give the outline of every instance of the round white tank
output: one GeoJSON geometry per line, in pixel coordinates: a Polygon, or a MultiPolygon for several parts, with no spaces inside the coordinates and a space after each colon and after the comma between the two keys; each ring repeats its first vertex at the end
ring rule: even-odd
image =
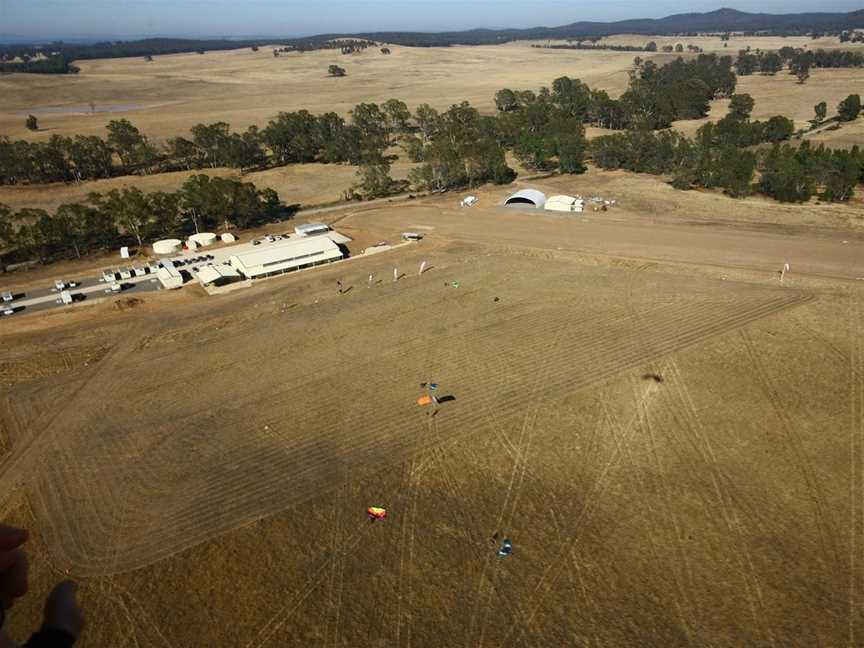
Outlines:
{"type": "Polygon", "coordinates": [[[230,243],[231,242],[235,242],[237,237],[233,234],[229,233],[222,233],[221,238],[222,242],[230,243]]]}
{"type": "Polygon", "coordinates": [[[190,241],[194,241],[198,246],[205,247],[211,245],[216,241],[217,237],[214,233],[205,232],[192,235],[189,238],[190,241]]]}
{"type": "Polygon", "coordinates": [[[182,247],[182,242],[177,239],[166,239],[154,242],[152,247],[155,254],[162,255],[174,254],[180,251],[182,247]]]}

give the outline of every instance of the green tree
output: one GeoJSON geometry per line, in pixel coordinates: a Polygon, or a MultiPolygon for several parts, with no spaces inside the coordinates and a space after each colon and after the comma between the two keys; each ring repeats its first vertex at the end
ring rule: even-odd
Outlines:
{"type": "Polygon", "coordinates": [[[779,116],[773,116],[765,123],[762,137],[762,141],[776,143],[787,140],[794,134],[794,122],[787,117],[779,116]]]}
{"type": "Polygon", "coordinates": [[[181,211],[181,192],[164,192],[158,191],[148,194],[149,210],[152,217],[148,225],[146,233],[148,237],[161,238],[177,235],[183,228],[183,223],[181,211]]]}
{"type": "Polygon", "coordinates": [[[152,223],[153,217],[152,210],[147,196],[136,187],[129,187],[118,190],[114,189],[104,194],[90,193],[89,202],[107,217],[112,217],[123,233],[135,238],[139,250],[143,249],[143,239],[152,223]]]}
{"type": "Polygon", "coordinates": [[[814,127],[819,125],[826,119],[827,113],[827,104],[824,100],[814,106],[814,120],[810,123],[813,123],[814,127]]]}
{"type": "Polygon", "coordinates": [[[406,104],[400,100],[394,99],[389,99],[383,104],[382,109],[385,117],[387,129],[390,133],[401,134],[407,132],[411,114],[406,104]]]}
{"type": "Polygon", "coordinates": [[[353,125],[358,128],[361,136],[364,157],[374,159],[380,156],[389,143],[388,138],[388,117],[376,103],[360,103],[350,112],[353,125]]]}
{"type": "Polygon", "coordinates": [[[66,152],[75,169],[76,180],[86,180],[111,177],[113,171],[112,156],[112,150],[106,142],[97,136],[82,136],[78,135],[72,140],[67,142],[66,152]]]}
{"type": "Polygon", "coordinates": [[[107,142],[120,159],[123,166],[127,169],[134,165],[146,165],[152,163],[156,156],[155,152],[146,139],[135,126],[125,119],[110,121],[107,126],[108,134],[107,142]]]}
{"type": "Polygon", "coordinates": [[[746,94],[734,94],[731,96],[728,115],[733,119],[739,121],[746,121],[750,116],[754,107],[755,103],[751,95],[746,94]]]}
{"type": "Polygon", "coordinates": [[[774,75],[782,69],[783,65],[782,59],[779,54],[772,52],[762,53],[759,61],[761,73],[767,75],[774,75]]]}
{"type": "Polygon", "coordinates": [[[13,222],[13,212],[7,205],[0,203],[0,247],[9,247],[15,245],[15,230],[13,222]]]}
{"type": "Polygon", "coordinates": [[[759,66],[759,60],[757,56],[744,50],[741,50],[735,63],[736,72],[740,76],[752,75],[756,71],[759,66]]]}
{"type": "Polygon", "coordinates": [[[184,183],[180,191],[181,197],[180,207],[184,216],[188,220],[196,232],[211,229],[221,222],[223,223],[229,220],[231,215],[231,206],[228,199],[220,189],[218,178],[212,178],[203,174],[197,174],[189,177],[184,183]]]}
{"type": "Polygon", "coordinates": [[[783,202],[806,202],[812,196],[814,188],[812,180],[807,174],[805,168],[796,157],[795,151],[788,146],[776,146],[768,153],[763,161],[760,188],[763,193],[783,202]]]}
{"type": "Polygon", "coordinates": [[[862,167],[860,162],[850,152],[841,150],[833,152],[831,169],[826,180],[824,189],[820,196],[823,200],[841,202],[848,201],[853,195],[856,186],[859,182],[862,167]]]}
{"type": "Polygon", "coordinates": [[[191,130],[192,140],[202,158],[209,167],[214,168],[223,164],[227,164],[228,151],[231,139],[230,126],[227,122],[217,122],[209,125],[201,124],[194,125],[191,130]]]}
{"type": "Polygon", "coordinates": [[[31,256],[36,256],[40,263],[45,263],[49,260],[57,242],[56,233],[53,222],[45,210],[32,208],[24,208],[15,213],[15,220],[21,223],[17,233],[17,245],[31,256]]]}
{"type": "Polygon", "coordinates": [[[31,131],[35,131],[39,130],[38,119],[34,115],[30,114],[26,119],[26,128],[31,131]]]}
{"type": "Polygon", "coordinates": [[[559,136],[557,140],[558,168],[561,173],[576,174],[584,173],[586,169],[584,162],[586,143],[584,136],[573,134],[565,134],[559,136]]]}
{"type": "Polygon", "coordinates": [[[805,54],[801,54],[795,56],[790,63],[790,72],[796,76],[800,85],[806,82],[810,75],[811,59],[809,55],[805,54]]]}
{"type": "Polygon", "coordinates": [[[428,142],[437,132],[440,126],[440,115],[438,111],[427,104],[419,105],[415,113],[415,121],[423,137],[424,142],[428,142]]]}
{"type": "Polygon", "coordinates": [[[656,42],[652,41],[651,41],[646,44],[646,45],[644,49],[648,52],[656,52],[657,50],[657,46],[656,42]]]}
{"type": "Polygon", "coordinates": [[[856,120],[861,110],[861,102],[859,94],[850,94],[837,106],[838,119],[843,122],[856,120]]]}
{"type": "Polygon", "coordinates": [[[371,199],[390,195],[393,191],[395,184],[390,175],[390,166],[388,162],[382,158],[361,163],[357,171],[358,182],[353,189],[360,193],[365,199],[371,199]]]}
{"type": "Polygon", "coordinates": [[[343,77],[347,74],[345,69],[337,65],[333,64],[328,66],[328,72],[329,76],[336,77],[343,77]]]}
{"type": "MultiPolygon", "coordinates": [[[[306,110],[290,113],[280,112],[275,119],[270,121],[261,133],[261,139],[269,147],[277,161],[281,164],[308,162],[314,161],[319,149],[319,135],[316,129],[318,125],[315,117],[306,110]]],[[[336,136],[335,131],[345,125],[338,117],[339,125],[331,128],[331,138],[336,136]]]]}
{"type": "Polygon", "coordinates": [[[91,242],[97,233],[91,231],[91,227],[96,221],[96,214],[98,210],[90,206],[78,203],[61,204],[56,211],[53,218],[54,234],[57,240],[62,242],[63,246],[73,252],[76,258],[81,258],[82,254],[89,251],[91,242]]]}
{"type": "Polygon", "coordinates": [[[516,94],[511,89],[505,88],[497,92],[494,99],[497,110],[501,112],[507,112],[515,110],[520,106],[516,94]]]}
{"type": "Polygon", "coordinates": [[[198,149],[192,141],[182,137],[175,137],[167,141],[166,148],[167,156],[188,170],[190,170],[198,165],[198,149]]]}

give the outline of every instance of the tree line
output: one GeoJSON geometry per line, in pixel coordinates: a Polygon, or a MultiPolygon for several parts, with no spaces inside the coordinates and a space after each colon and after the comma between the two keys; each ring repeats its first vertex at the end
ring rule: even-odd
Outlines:
{"type": "Polygon", "coordinates": [[[61,204],[53,213],[40,209],[25,208],[15,211],[0,203],[0,247],[15,250],[11,257],[23,259],[36,258],[43,263],[60,258],[80,257],[88,253],[132,243],[142,247],[145,241],[199,231],[233,227],[245,228],[280,217],[284,213],[277,193],[271,189],[258,190],[252,183],[203,175],[192,175],[178,191],[145,193],[134,187],[112,190],[103,194],[92,192],[85,202],[61,204]]]}
{"type": "Polygon", "coordinates": [[[113,120],[107,125],[107,137],[83,136],[66,137],[55,134],[45,142],[13,141],[0,136],[0,184],[17,184],[80,181],[107,178],[115,175],[209,168],[224,166],[239,169],[259,169],[287,164],[318,161],[326,163],[349,162],[356,165],[364,156],[390,145],[385,135],[404,128],[411,116],[403,102],[394,99],[386,102],[380,107],[376,104],[360,104],[354,108],[350,124],[333,112],[315,116],[304,110],[280,113],[262,129],[253,126],[242,132],[233,132],[228,123],[199,124],[192,127],[189,136],[171,138],[158,147],[127,119],[113,120]],[[369,120],[378,120],[374,127],[369,120]]]}
{"type": "Polygon", "coordinates": [[[814,148],[806,139],[797,148],[783,142],[789,139],[794,127],[786,117],[775,117],[765,122],[750,122],[749,117],[754,101],[747,95],[733,95],[728,115],[715,124],[704,124],[692,139],[673,131],[650,132],[644,130],[598,137],[591,142],[591,152],[594,163],[603,169],[623,169],[636,172],[671,176],[670,182],[676,189],[717,188],[734,197],[744,197],[757,192],[783,202],[805,202],[815,195],[826,201],[847,201],[853,196],[856,186],[864,181],[864,153],[856,146],[849,151],[828,149],[823,145],[814,148]],[[769,149],[754,150],[747,148],[761,142],[773,144],[769,149]]]}
{"type": "Polygon", "coordinates": [[[274,56],[293,51],[301,52],[326,49],[338,49],[345,55],[378,45],[375,41],[359,38],[306,37],[308,38],[244,40],[212,39],[207,40],[187,39],[155,38],[132,41],[116,41],[87,44],[73,44],[54,42],[47,46],[28,44],[0,45],[0,73],[77,74],[80,70],[71,61],[104,58],[142,57],[151,62],[154,56],[193,52],[203,54],[209,51],[220,51],[249,48],[256,52],[260,46],[276,44],[282,46],[273,50],[274,56]]]}
{"type": "MultiPolygon", "coordinates": [[[[7,183],[87,180],[117,173],[228,167],[247,169],[298,163],[347,163],[357,166],[357,181],[347,197],[375,198],[406,188],[434,191],[513,181],[517,173],[506,163],[508,150],[528,169],[581,174],[589,157],[600,167],[669,175],[675,188],[716,187],[736,197],[757,191],[781,200],[803,200],[817,192],[826,200],[848,200],[861,177],[861,153],[812,149],[805,143],[798,150],[782,144],[794,134],[792,121],[779,115],[764,121],[750,119],[754,102],[748,94],[734,94],[735,82],[731,58],[704,54],[686,62],[680,58],[662,67],[637,58],[627,91],[614,100],[577,79],[562,77],[538,91],[502,89],[495,95],[497,114],[486,117],[465,101],[441,112],[424,103],[412,113],[402,100],[357,104],[346,119],[334,113],[315,115],[304,110],[280,113],[265,126],[234,133],[226,122],[194,125],[188,137],[176,137],[157,147],[126,119],[109,122],[107,138],[55,136],[43,144],[0,139],[0,178],[7,183]],[[711,98],[730,96],[728,116],[701,127],[693,139],[666,130],[673,120],[706,116],[711,98]],[[406,184],[390,178],[393,145],[398,145],[415,165],[406,184]],[[597,138],[589,145],[585,137],[584,124],[629,131],[597,138]],[[755,152],[752,147],[767,144],[769,148],[755,152]]],[[[76,227],[96,231],[95,240],[52,223],[57,216],[24,209],[14,215],[21,249],[42,251],[48,257],[59,243],[48,236],[53,226],[76,242],[78,252],[106,239],[104,221],[112,214],[115,231],[140,243],[145,238],[229,223],[242,227],[275,213],[279,197],[248,184],[196,175],[178,193],[145,195],[130,189],[92,197],[84,206],[57,210],[64,218],[74,212],[76,227]]],[[[860,97],[851,95],[839,105],[837,119],[853,120],[860,112],[860,97]]],[[[817,120],[824,121],[827,109],[823,102],[814,107],[817,120]]]]}
{"type": "Polygon", "coordinates": [[[531,48],[559,50],[603,50],[633,52],[642,52],[646,51],[644,46],[630,45],[619,45],[577,41],[564,44],[532,44],[531,48]]]}
{"type": "Polygon", "coordinates": [[[860,67],[864,66],[864,53],[855,51],[841,50],[827,50],[821,49],[814,51],[805,50],[801,48],[783,47],[776,51],[746,50],[739,51],[738,56],[734,64],[737,74],[744,76],[752,75],[757,72],[766,75],[772,76],[786,68],[792,74],[796,75],[800,83],[804,83],[809,77],[810,68],[837,68],[860,67]]]}
{"type": "MultiPolygon", "coordinates": [[[[586,123],[603,128],[619,129],[624,128],[652,130],[669,127],[674,120],[700,118],[707,115],[711,100],[729,96],[734,92],[736,80],[731,57],[712,54],[702,54],[687,61],[680,57],[664,66],[637,57],[630,78],[628,88],[619,99],[611,99],[605,91],[592,89],[581,81],[564,78],[553,83],[552,89],[541,90],[540,100],[561,106],[572,116],[586,123]]],[[[516,91],[504,89],[496,93],[495,102],[498,110],[505,113],[526,109],[537,98],[532,91],[516,91]]]]}

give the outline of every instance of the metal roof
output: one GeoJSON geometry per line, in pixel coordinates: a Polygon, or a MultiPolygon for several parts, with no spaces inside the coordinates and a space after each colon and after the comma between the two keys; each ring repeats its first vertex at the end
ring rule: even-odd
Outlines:
{"type": "Polygon", "coordinates": [[[546,195],[539,191],[534,189],[523,189],[513,194],[505,200],[505,204],[517,204],[527,202],[531,203],[538,207],[542,207],[546,201],[546,195]]]}
{"type": "Polygon", "coordinates": [[[575,197],[564,195],[556,195],[549,197],[546,201],[546,203],[563,203],[569,205],[573,205],[578,201],[575,197]]]}
{"type": "Polygon", "coordinates": [[[197,274],[199,280],[204,284],[208,284],[213,283],[223,278],[239,278],[240,276],[237,269],[228,265],[221,264],[219,265],[209,265],[200,269],[197,274]]]}
{"type": "Polygon", "coordinates": [[[323,234],[323,235],[331,240],[335,243],[340,244],[344,244],[348,243],[352,241],[352,239],[340,233],[331,230],[323,234]]]}
{"type": "Polygon", "coordinates": [[[303,235],[309,232],[319,232],[328,231],[330,227],[322,223],[305,223],[294,227],[294,231],[299,235],[303,235]]]}
{"type": "Polygon", "coordinates": [[[301,266],[312,262],[339,259],[343,256],[337,245],[329,238],[325,236],[290,239],[262,245],[257,249],[231,256],[229,260],[232,266],[239,270],[248,277],[277,272],[301,266]]]}

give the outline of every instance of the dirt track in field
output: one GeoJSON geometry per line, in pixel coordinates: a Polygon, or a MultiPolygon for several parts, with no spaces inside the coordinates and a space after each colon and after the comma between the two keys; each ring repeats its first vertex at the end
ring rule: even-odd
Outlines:
{"type": "MultiPolygon", "coordinates": [[[[216,299],[194,290],[150,296],[132,311],[118,311],[111,302],[1,322],[0,338],[0,512],[3,520],[31,528],[31,592],[9,613],[7,627],[22,640],[40,619],[43,596],[66,573],[78,579],[89,624],[79,646],[393,647],[856,646],[864,642],[864,300],[861,205],[783,205],[759,199],[736,201],[712,192],[675,192],[655,177],[594,171],[530,183],[548,192],[616,197],[614,210],[575,218],[495,208],[513,187],[479,189],[480,206],[458,211],[456,194],[384,206],[353,205],[326,217],[358,241],[393,240],[410,228],[428,234],[419,246],[274,280],[216,299]],[[433,418],[418,408],[419,382],[433,378],[452,397],[433,418]],[[363,512],[372,504],[388,508],[388,520],[370,525],[363,512]],[[494,554],[504,536],[513,539],[514,555],[500,561],[494,554]],[[782,286],[775,274],[786,260],[793,266],[782,286]],[[432,267],[422,278],[415,275],[423,259],[432,267]],[[337,296],[337,279],[352,290],[337,296]],[[393,266],[406,275],[393,284],[393,266]]],[[[167,58],[154,64],[91,62],[78,79],[48,79],[15,96],[20,79],[6,78],[0,127],[24,128],[10,112],[23,101],[81,102],[100,86],[110,99],[125,87],[173,104],[128,115],[157,138],[180,132],[196,121],[224,119],[239,128],[314,97],[329,110],[396,95],[412,103],[466,97],[490,111],[492,92],[502,86],[533,87],[566,73],[611,90],[623,87],[632,54],[535,51],[522,46],[397,52],[389,59],[365,58],[338,87],[313,72],[326,56],[314,54],[309,67],[246,52],[167,58]],[[243,100],[219,99],[233,85],[244,89],[243,100]],[[476,85],[477,70],[498,70],[476,85]],[[437,86],[416,71],[434,71],[437,86]]],[[[257,173],[255,182],[277,186],[286,202],[310,200],[342,190],[349,168],[310,166],[257,173]]],[[[797,89],[792,79],[752,80],[758,111],[782,100],[785,112],[802,120],[831,78],[814,73],[813,85],[797,89]]],[[[99,132],[112,115],[46,117],[55,132],[99,132]]],[[[7,191],[21,206],[38,199],[51,206],[85,187],[7,191]]],[[[64,263],[53,270],[72,277],[82,266],[64,263]]],[[[854,140],[857,123],[830,135],[854,140]]],[[[37,283],[51,277],[48,270],[22,275],[37,283]]]]}
{"type": "Polygon", "coordinates": [[[70,353],[55,377],[23,372],[4,396],[3,423],[11,442],[0,472],[6,516],[35,528],[34,591],[12,616],[13,631],[38,614],[38,595],[67,568],[80,579],[91,623],[82,645],[309,645],[396,646],[481,645],[846,645],[864,630],[860,610],[864,532],[860,504],[864,391],[860,289],[855,285],[799,278],[782,287],[767,277],[729,269],[725,282],[714,271],[578,257],[567,251],[459,242],[434,234],[418,248],[266,283],[223,299],[182,301],[164,309],[147,304],[137,316],[100,314],[96,329],[75,325],[4,338],[23,355],[29,345],[108,349],[93,365],[70,353]],[[419,382],[433,376],[454,399],[429,418],[415,404],[419,382]],[[499,562],[491,535],[513,537],[514,556],[499,562]],[[389,520],[370,526],[362,511],[372,503],[388,507],[389,520]],[[433,267],[422,279],[412,275],[423,258],[433,267]],[[335,279],[354,287],[338,297],[335,279]],[[393,264],[408,275],[393,284],[393,264]],[[384,281],[367,288],[370,271],[384,281]]]}
{"type": "Polygon", "coordinates": [[[160,345],[166,325],[145,318],[80,382],[62,381],[63,406],[42,417],[27,418],[26,412],[44,412],[45,385],[32,401],[18,396],[10,405],[36,438],[1,476],[0,486],[15,487],[40,464],[34,496],[38,515],[55,527],[58,558],[80,574],[97,575],[141,567],[228,530],[314,497],[332,484],[343,470],[353,474],[403,460],[429,443],[466,436],[491,417],[506,418],[615,374],[809,299],[805,294],[717,282],[714,286],[691,286],[685,279],[635,321],[614,299],[615,277],[602,279],[612,285],[594,290],[553,263],[540,279],[526,262],[462,269],[458,291],[442,285],[452,271],[382,287],[351,313],[359,324],[345,331],[339,321],[342,301],[320,306],[301,319],[273,314],[250,329],[210,332],[198,329],[180,341],[160,345]],[[431,371],[458,399],[442,410],[436,423],[447,432],[434,439],[423,433],[416,405],[417,383],[431,371]],[[130,484],[147,484],[146,488],[117,497],[130,484]],[[504,291],[505,302],[497,306],[491,296],[504,291]],[[146,329],[149,343],[141,350],[139,338],[146,329]]]}

